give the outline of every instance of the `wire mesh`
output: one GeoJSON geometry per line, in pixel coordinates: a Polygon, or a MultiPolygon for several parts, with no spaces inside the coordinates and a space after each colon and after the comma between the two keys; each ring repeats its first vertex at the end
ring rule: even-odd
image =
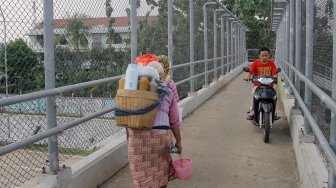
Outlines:
{"type": "Polygon", "coordinates": [[[11,95],[15,95],[40,90],[44,88],[44,76],[43,60],[37,50],[38,45],[33,42],[29,36],[29,31],[33,26],[36,19],[42,15],[41,6],[34,1],[2,0],[0,7],[0,83],[0,93],[5,93],[11,95]],[[16,13],[20,12],[20,14],[16,13]]]}
{"type": "MultiPolygon", "coordinates": [[[[54,44],[56,87],[65,86],[123,74],[127,66],[131,62],[130,41],[130,10],[129,1],[101,0],[97,1],[85,0],[60,0],[54,2],[54,44]]],[[[8,97],[43,90],[44,86],[44,37],[43,0],[20,1],[16,0],[0,0],[0,98],[8,97]]],[[[111,112],[58,134],[58,148],[60,164],[70,164],[106,145],[109,141],[124,134],[123,129],[115,126],[114,113],[111,112]]],[[[40,133],[46,130],[46,98],[38,99],[0,107],[0,147],[16,142],[40,133]]],[[[55,97],[57,126],[61,126],[72,121],[115,105],[115,97],[118,85],[117,81],[64,93],[55,97]]],[[[138,44],[137,51],[138,55],[149,53],[160,55],[168,55],[168,28],[167,1],[155,1],[139,0],[137,6],[137,39],[138,44]]],[[[1,156],[0,161],[0,187],[19,187],[32,181],[36,175],[48,167],[48,149],[47,138],[14,152],[1,156]]],[[[203,18],[203,7],[207,0],[196,0],[194,4],[195,61],[204,60],[204,29],[208,31],[208,58],[213,59],[215,49],[218,57],[221,57],[220,13],[218,13],[218,37],[214,38],[214,13],[216,6],[208,6],[208,27],[204,28],[203,18]],[[218,42],[217,48],[213,48],[215,38],[218,42]]],[[[189,0],[174,1],[173,32],[173,66],[189,62],[189,42],[189,0]]],[[[190,65],[173,70],[173,78],[176,83],[190,77],[190,65]]],[[[217,77],[221,73],[220,69],[214,70],[221,65],[221,60],[217,60],[217,67],[213,60],[208,60],[209,82],[214,79],[214,72],[217,71],[217,77]]],[[[185,82],[177,87],[181,99],[185,98],[190,90],[190,82],[185,82]]],[[[195,92],[205,85],[205,74],[195,78],[195,92]]],[[[204,62],[193,65],[195,75],[202,74],[206,71],[204,62]]],[[[226,55],[226,39],[224,49],[226,55]]]]}
{"type": "MultiPolygon", "coordinates": [[[[70,164],[85,156],[90,154],[107,144],[111,140],[124,134],[124,130],[114,124],[114,112],[112,112],[86,122],[78,126],[63,132],[58,135],[58,148],[60,164],[70,164]]],[[[2,107],[0,115],[0,147],[4,146],[42,132],[46,130],[46,98],[35,100],[2,107]]],[[[2,162],[0,172],[1,176],[0,187],[14,187],[19,186],[36,176],[37,173],[42,172],[43,167],[48,168],[48,147],[46,139],[28,146],[24,148],[0,157],[2,162]]],[[[81,90],[65,93],[61,96],[56,96],[57,116],[57,125],[59,126],[90,114],[96,112],[100,111],[115,105],[115,99],[109,96],[114,96],[115,91],[104,97],[92,97],[88,92],[85,96],[83,88],[81,94],[81,90]]],[[[110,84],[117,85],[115,81],[114,83],[104,84],[100,87],[108,88],[110,84]]]]}
{"type": "MultiPolygon", "coordinates": [[[[313,52],[314,56],[313,65],[313,80],[315,84],[326,92],[331,97],[331,75],[332,62],[333,36],[332,32],[333,24],[333,2],[329,0],[319,0],[314,2],[314,41],[313,52]]],[[[325,137],[329,140],[330,133],[329,129],[330,119],[331,115],[329,110],[322,104],[316,96],[313,96],[313,100],[312,113],[316,121],[319,125],[325,137]]]]}
{"type": "MultiPolygon", "coordinates": [[[[54,2],[55,11],[54,19],[55,37],[55,57],[57,86],[61,86],[89,81],[113,76],[120,75],[125,71],[126,67],[130,62],[130,27],[129,6],[127,2],[118,2],[109,0],[103,1],[83,1],[63,0],[54,2]]],[[[42,30],[43,24],[40,20],[34,29],[40,34],[42,30]]],[[[104,90],[92,90],[94,95],[104,95],[104,90]]],[[[144,16],[137,19],[144,19],[144,16]]]]}

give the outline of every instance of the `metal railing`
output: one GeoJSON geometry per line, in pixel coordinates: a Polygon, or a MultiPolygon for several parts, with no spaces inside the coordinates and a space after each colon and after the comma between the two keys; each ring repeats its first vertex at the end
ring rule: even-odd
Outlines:
{"type": "Polygon", "coordinates": [[[278,63],[283,69],[283,76],[290,89],[290,93],[294,94],[295,98],[295,107],[302,109],[304,116],[304,122],[303,129],[305,135],[312,135],[316,137],[315,143],[319,148],[323,157],[326,159],[326,164],[329,168],[329,178],[328,183],[329,187],[336,187],[336,158],[335,154],[336,148],[336,69],[336,47],[332,44],[336,42],[336,31],[335,27],[336,23],[336,2],[325,0],[318,0],[314,1],[308,0],[295,0],[291,1],[272,1],[272,30],[276,32],[276,52],[275,57],[278,63]]]}
{"type": "MultiPolygon", "coordinates": [[[[24,38],[9,44],[5,43],[4,50],[0,44],[0,53],[7,52],[8,48],[20,56],[26,56],[23,52],[13,47],[18,44],[25,47],[39,66],[25,64],[25,67],[10,67],[9,75],[7,69],[0,72],[6,74],[6,86],[8,77],[9,89],[6,87],[6,94],[1,95],[5,90],[0,87],[0,153],[0,187],[15,187],[20,186],[48,167],[50,173],[58,173],[60,165],[68,163],[68,159],[73,160],[79,155],[87,155],[104,146],[109,137],[123,135],[125,130],[115,126],[114,117],[114,98],[118,85],[118,81],[129,62],[133,62],[138,55],[145,53],[168,54],[173,64],[171,71],[181,99],[209,84],[247,61],[245,32],[249,29],[218,1],[199,1],[189,0],[189,10],[175,1],[167,1],[161,4],[142,2],[139,7],[133,0],[129,10],[126,2],[119,1],[116,5],[109,0],[101,4],[97,1],[81,6],[75,5],[70,1],[66,3],[44,0],[43,3],[34,1],[32,10],[34,14],[27,17],[36,17],[33,24],[25,24],[17,29],[14,24],[7,28],[11,33],[12,40],[24,38]],[[25,70],[34,70],[30,78],[25,70]],[[26,83],[31,78],[35,86],[26,83]],[[123,44],[114,44],[116,38],[123,44]],[[201,12],[210,14],[203,14],[204,19],[200,19],[201,12]],[[188,22],[189,28],[181,27],[188,22]],[[79,38],[75,38],[74,33],[79,33],[79,38]],[[160,33],[168,33],[168,36],[161,36],[160,33]],[[159,12],[160,7],[167,11],[159,12]],[[124,46],[117,50],[117,45],[124,46]],[[23,83],[15,86],[15,82],[23,83]],[[95,12],[89,12],[94,7],[95,12]],[[215,19],[210,22],[212,15],[215,19]],[[173,23],[176,19],[180,23],[173,23]],[[203,48],[196,48],[201,44],[203,48]],[[204,28],[203,21],[207,23],[204,28]]],[[[14,12],[20,10],[21,4],[12,4],[9,0],[5,0],[5,4],[10,4],[14,12]]],[[[2,17],[11,17],[11,13],[4,11],[2,17]]],[[[17,59],[7,59],[16,63],[17,59]]]]}

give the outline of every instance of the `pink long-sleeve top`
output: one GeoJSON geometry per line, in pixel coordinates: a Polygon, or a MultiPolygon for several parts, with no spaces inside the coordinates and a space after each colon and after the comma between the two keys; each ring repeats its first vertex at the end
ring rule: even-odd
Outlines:
{"type": "Polygon", "coordinates": [[[153,129],[169,129],[176,128],[180,126],[179,117],[178,104],[175,96],[173,92],[173,91],[170,90],[170,94],[165,96],[159,106],[158,109],[155,120],[154,121],[153,129]]]}
{"type": "Polygon", "coordinates": [[[171,90],[173,93],[175,100],[176,98],[177,103],[179,102],[179,98],[175,82],[171,79],[169,79],[166,83],[168,88],[171,89],[171,90]]]}

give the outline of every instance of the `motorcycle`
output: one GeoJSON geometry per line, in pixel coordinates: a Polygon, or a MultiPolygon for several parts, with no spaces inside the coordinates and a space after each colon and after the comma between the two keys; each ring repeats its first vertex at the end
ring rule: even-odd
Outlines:
{"type": "MultiPolygon", "coordinates": [[[[257,126],[260,126],[261,129],[264,129],[264,135],[263,139],[265,143],[269,142],[270,131],[275,120],[277,120],[275,111],[276,111],[277,94],[275,90],[272,86],[273,84],[277,84],[277,78],[275,78],[271,76],[260,76],[258,77],[254,77],[251,79],[252,83],[257,83],[261,85],[256,88],[256,89],[253,95],[253,100],[254,116],[251,121],[257,126]]],[[[246,72],[250,72],[250,71],[249,67],[245,67],[242,69],[246,72]]],[[[277,68],[277,73],[281,72],[281,68],[277,68]]]]}

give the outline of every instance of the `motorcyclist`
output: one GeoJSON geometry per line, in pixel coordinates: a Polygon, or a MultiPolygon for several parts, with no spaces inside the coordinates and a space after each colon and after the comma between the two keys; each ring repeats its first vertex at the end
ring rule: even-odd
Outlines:
{"type": "MultiPolygon", "coordinates": [[[[251,77],[252,76],[256,77],[261,76],[272,76],[276,78],[277,78],[276,63],[272,60],[270,60],[270,49],[266,47],[263,47],[259,49],[259,59],[251,63],[250,68],[250,72],[245,75],[247,76],[243,79],[246,81],[249,81],[251,77]]],[[[253,95],[257,87],[261,86],[260,85],[259,83],[253,83],[252,96],[252,100],[251,104],[250,109],[248,112],[248,116],[247,119],[251,121],[254,117],[255,111],[254,113],[253,100],[253,95]]]]}

